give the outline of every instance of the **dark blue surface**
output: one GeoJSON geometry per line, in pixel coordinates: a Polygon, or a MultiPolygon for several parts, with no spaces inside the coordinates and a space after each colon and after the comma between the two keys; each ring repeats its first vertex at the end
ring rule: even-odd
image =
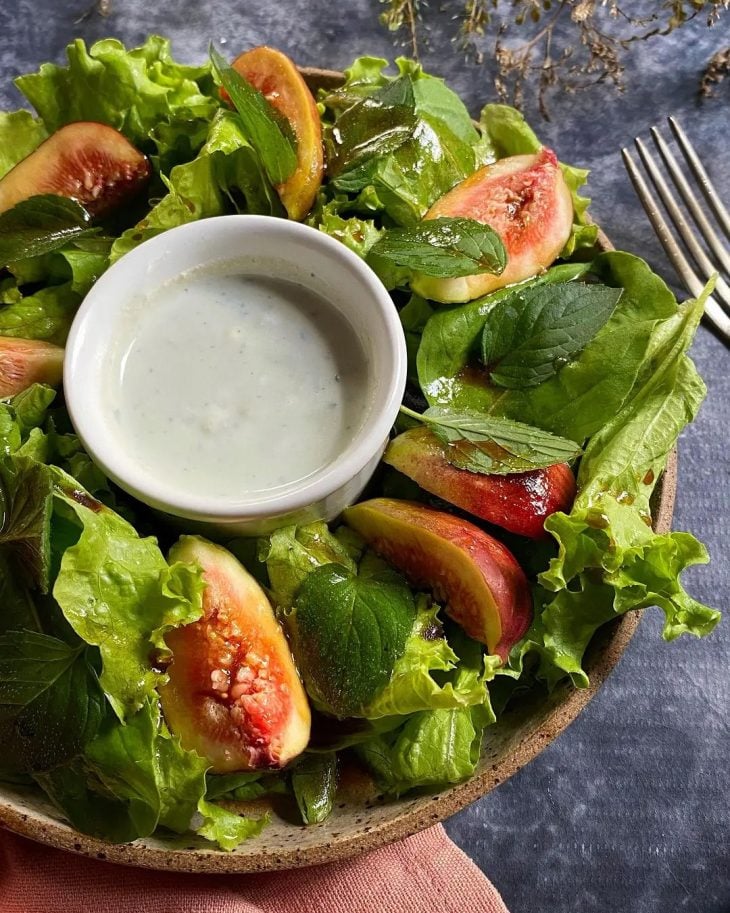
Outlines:
{"type": "MultiPolygon", "coordinates": [[[[662,643],[659,613],[651,610],[607,685],[566,733],[518,775],[447,823],[448,832],[492,878],[513,913],[587,911],[728,913],[730,909],[730,671],[730,622],[723,623],[709,639],[662,643]]],[[[61,60],[64,45],[78,34],[90,40],[111,35],[133,43],[154,31],[171,36],[178,57],[193,62],[203,57],[209,39],[224,40],[231,54],[263,41],[282,48],[302,64],[338,68],[363,53],[393,56],[390,38],[376,24],[376,1],[266,0],[115,0],[115,13],[105,21],[96,15],[76,24],[87,0],[2,0],[0,7],[0,104],[17,107],[20,99],[10,86],[11,77],[46,60],[61,60]]],[[[730,85],[722,86],[715,100],[699,105],[695,96],[700,73],[709,55],[728,41],[728,15],[713,31],[697,20],[672,37],[634,46],[628,60],[628,91],[620,97],[607,87],[551,101],[552,123],[533,121],[544,140],[554,146],[562,159],[592,167],[593,213],[617,246],[644,255],[669,282],[674,278],[622,170],[618,149],[670,113],[677,114],[701,151],[716,182],[730,200],[730,85]]],[[[710,392],[697,421],[683,436],[680,446],[680,479],[674,528],[693,531],[710,547],[712,566],[692,569],[685,581],[693,596],[723,609],[729,602],[727,543],[730,536],[730,465],[726,453],[730,417],[730,354],[704,327],[692,351],[710,392]]],[[[423,63],[458,88],[474,113],[492,96],[489,70],[467,66],[436,25],[423,63]]],[[[458,3],[439,13],[445,24],[458,3]]]]}

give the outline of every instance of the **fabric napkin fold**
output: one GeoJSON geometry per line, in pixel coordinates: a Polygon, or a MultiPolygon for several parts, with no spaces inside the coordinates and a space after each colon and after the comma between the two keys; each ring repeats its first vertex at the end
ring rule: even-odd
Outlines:
{"type": "Polygon", "coordinates": [[[110,864],[42,846],[13,834],[0,833],[0,913],[465,913],[508,913],[500,895],[474,863],[449,839],[440,824],[414,836],[347,861],[295,870],[255,875],[196,875],[145,870],[110,864]]]}

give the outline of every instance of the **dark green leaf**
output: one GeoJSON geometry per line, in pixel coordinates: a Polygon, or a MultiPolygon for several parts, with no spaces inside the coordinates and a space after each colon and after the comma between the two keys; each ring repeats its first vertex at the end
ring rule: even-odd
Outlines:
{"type": "Polygon", "coordinates": [[[140,821],[130,803],[116,797],[108,791],[81,759],[35,776],[35,780],[55,805],[78,831],[116,843],[129,843],[140,836],[140,821]]]}
{"type": "Polygon", "coordinates": [[[45,254],[65,246],[69,241],[93,234],[97,230],[90,227],[90,217],[87,211],[76,201],[59,196],[47,194],[32,197],[17,204],[12,208],[0,214],[0,268],[16,261],[45,254]]]}
{"type": "Polygon", "coordinates": [[[481,358],[490,373],[491,380],[503,387],[518,389],[536,386],[554,375],[579,354],[611,317],[624,290],[596,284],[556,283],[516,290],[507,298],[497,303],[486,316],[481,343],[481,358]]]}
{"type": "Polygon", "coordinates": [[[290,177],[296,167],[297,160],[295,146],[288,130],[282,129],[281,120],[264,96],[237,73],[211,45],[210,55],[214,70],[232,101],[240,118],[246,138],[256,151],[269,178],[275,184],[282,183],[290,177]]]}
{"type": "Polygon", "coordinates": [[[333,752],[328,754],[305,755],[291,772],[291,786],[304,823],[315,824],[323,822],[330,814],[334,805],[337,786],[337,755],[333,752]]]}
{"type": "Polygon", "coordinates": [[[50,522],[52,507],[53,482],[50,470],[44,465],[25,457],[4,457],[0,462],[0,510],[2,514],[0,529],[0,547],[29,586],[37,586],[46,593],[49,583],[50,551],[50,522]]]}
{"type": "Polygon", "coordinates": [[[304,579],[299,590],[293,619],[297,657],[307,688],[314,699],[336,715],[343,717],[356,715],[373,700],[390,679],[396,662],[403,652],[415,618],[415,606],[412,594],[404,579],[394,571],[386,570],[361,578],[340,565],[330,564],[316,569],[304,579]]]}
{"type": "Polygon", "coordinates": [[[78,755],[96,732],[103,713],[104,698],[94,672],[87,659],[86,645],[71,646],[53,637],[28,631],[16,631],[0,636],[0,735],[3,745],[3,766],[22,771],[42,771],[63,763],[78,755]]]}
{"type": "Polygon", "coordinates": [[[447,446],[446,457],[453,465],[476,473],[503,474],[526,471],[568,461],[580,455],[581,449],[576,443],[529,425],[492,415],[468,412],[457,412],[438,407],[431,408],[421,415],[403,407],[402,411],[428,425],[447,446]]]}
{"type": "Polygon", "coordinates": [[[393,152],[411,138],[418,121],[412,79],[408,76],[403,76],[389,83],[343,112],[331,130],[327,140],[328,155],[327,160],[329,172],[337,188],[350,191],[361,189],[370,181],[366,168],[373,159],[393,152]]]}
{"type": "Polygon", "coordinates": [[[0,551],[0,633],[5,633],[12,630],[25,630],[40,631],[41,627],[35,605],[30,592],[22,578],[18,573],[6,551],[0,551]]]}
{"type": "Polygon", "coordinates": [[[381,257],[423,274],[443,278],[454,278],[483,273],[501,274],[506,266],[506,253],[499,235],[489,226],[468,218],[442,218],[426,220],[410,228],[391,229],[370,248],[369,257],[381,257]]]}

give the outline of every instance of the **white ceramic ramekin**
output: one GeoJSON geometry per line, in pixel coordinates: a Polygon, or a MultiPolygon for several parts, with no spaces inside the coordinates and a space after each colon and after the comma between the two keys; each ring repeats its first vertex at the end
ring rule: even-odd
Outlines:
{"type": "Polygon", "coordinates": [[[406,377],[406,346],[399,318],[386,289],[366,263],[341,243],[312,228],[282,219],[263,216],[243,215],[207,219],[180,226],[147,241],[120,259],[94,285],[75,317],[67,343],[64,370],[64,394],[73,425],[90,456],[114,482],[136,498],[164,513],[232,535],[259,535],[283,525],[333,518],[358,497],[377,465],[401,403],[406,377]],[[109,428],[109,405],[104,396],[104,365],[119,332],[125,332],[121,314],[130,303],[188,270],[234,261],[253,264],[249,271],[290,278],[328,299],[345,316],[361,341],[368,363],[369,404],[358,431],[338,459],[293,487],[249,497],[232,491],[228,498],[209,497],[198,492],[181,494],[165,482],[163,466],[157,475],[142,469],[109,428]]]}

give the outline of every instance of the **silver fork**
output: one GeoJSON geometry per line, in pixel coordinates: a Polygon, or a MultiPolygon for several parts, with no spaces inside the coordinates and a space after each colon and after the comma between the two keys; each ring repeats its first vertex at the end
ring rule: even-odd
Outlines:
{"type": "MultiPolygon", "coordinates": [[[[694,263],[690,262],[671,230],[658,205],[655,197],[627,148],[622,148],[622,158],[638,196],[667,255],[688,292],[694,297],[698,296],[709,278],[715,273],[730,275],[730,253],[726,243],[719,236],[668,145],[656,127],[651,127],[651,134],[667,170],[694,222],[694,226],[681,210],[676,198],[656,161],[640,138],[634,139],[639,155],[672,223],[694,263]]],[[[669,116],[668,121],[688,167],[706,200],[719,227],[730,239],[730,216],[691,143],[675,118],[669,116]]],[[[712,297],[706,301],[705,316],[726,343],[730,341],[730,284],[719,274],[712,297]]]]}

